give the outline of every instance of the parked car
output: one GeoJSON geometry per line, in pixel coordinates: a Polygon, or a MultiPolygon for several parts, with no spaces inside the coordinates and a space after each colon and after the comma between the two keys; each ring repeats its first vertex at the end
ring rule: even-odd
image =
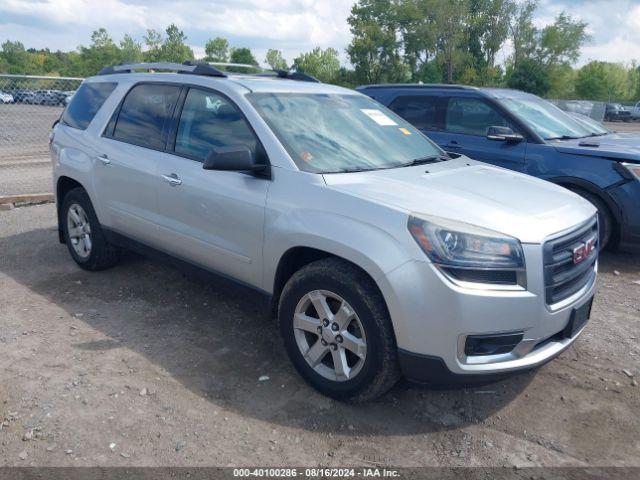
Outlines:
{"type": "Polygon", "coordinates": [[[12,95],[14,98],[15,103],[29,103],[30,99],[34,97],[34,92],[30,90],[26,89],[17,89],[12,91],[12,95]]]}
{"type": "Polygon", "coordinates": [[[595,134],[581,123],[549,102],[536,96],[515,90],[443,85],[379,85],[358,88],[412,123],[447,151],[466,155],[474,159],[535,176],[568,188],[593,203],[598,209],[600,229],[600,245],[605,248],[608,244],[629,250],[640,250],[640,164],[640,136],[622,139],[619,135],[595,134]]]}
{"type": "Polygon", "coordinates": [[[65,100],[66,96],[61,91],[57,90],[37,90],[32,97],[29,97],[27,103],[41,105],[54,106],[65,105],[65,100]]]}
{"type": "Polygon", "coordinates": [[[14,99],[12,95],[8,93],[0,91],[0,104],[5,104],[14,103],[14,99]]]}
{"type": "Polygon", "coordinates": [[[631,112],[624,107],[620,104],[616,103],[607,103],[605,107],[605,112],[604,119],[611,122],[618,121],[628,122],[632,120],[631,112]]]}
{"type": "Polygon", "coordinates": [[[640,102],[637,102],[634,106],[630,108],[632,120],[640,120],[640,102]]]}
{"type": "Polygon", "coordinates": [[[552,359],[575,341],[588,320],[596,280],[598,239],[596,209],[581,197],[556,185],[459,156],[453,159],[407,122],[368,97],[351,90],[319,83],[307,75],[280,73],[271,77],[224,73],[207,64],[115,65],[82,83],[51,134],[60,239],[80,268],[99,271],[117,263],[119,248],[128,248],[229,277],[266,295],[278,317],[278,326],[264,324],[266,334],[281,333],[289,357],[302,376],[318,390],[339,399],[365,400],[384,393],[401,374],[418,381],[458,380],[465,382],[533,367],[552,359]],[[145,68],[177,71],[163,74],[127,73],[145,68]]]}

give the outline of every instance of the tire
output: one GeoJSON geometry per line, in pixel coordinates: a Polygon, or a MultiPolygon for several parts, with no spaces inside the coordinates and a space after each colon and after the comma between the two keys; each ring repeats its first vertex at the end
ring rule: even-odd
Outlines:
{"type": "Polygon", "coordinates": [[[593,204],[596,208],[598,213],[599,233],[599,250],[602,251],[609,246],[611,246],[613,234],[615,226],[615,221],[610,209],[600,197],[592,193],[585,190],[575,188],[571,190],[593,204]]]}
{"type": "Polygon", "coordinates": [[[377,398],[389,390],[397,381],[400,375],[395,338],[388,311],[381,295],[372,279],[365,273],[348,262],[335,258],[329,258],[312,262],[295,273],[286,284],[279,301],[278,316],[279,328],[289,357],[296,369],[306,381],[323,394],[339,400],[362,402],[377,398]],[[318,300],[318,295],[325,295],[327,309],[322,315],[314,306],[318,300]],[[348,373],[339,380],[334,358],[342,359],[346,368],[341,370],[348,373]],[[305,316],[305,322],[295,321],[293,316],[302,312],[305,316]],[[334,338],[333,342],[323,347],[321,338],[334,338]],[[319,359],[313,367],[307,358],[319,359]],[[334,320],[343,324],[334,331],[334,320]],[[321,317],[331,320],[322,327],[321,317]],[[306,329],[297,328],[303,322],[306,329]],[[316,330],[320,326],[322,335],[316,330]]]}
{"type": "Polygon", "coordinates": [[[64,196],[60,213],[60,221],[62,226],[64,239],[70,253],[75,262],[82,268],[89,271],[97,271],[109,268],[117,263],[118,257],[118,250],[107,242],[89,197],[84,188],[76,188],[71,190],[64,196]],[[89,239],[88,244],[86,239],[87,235],[89,239]],[[74,231],[70,232],[71,227],[74,231]]]}

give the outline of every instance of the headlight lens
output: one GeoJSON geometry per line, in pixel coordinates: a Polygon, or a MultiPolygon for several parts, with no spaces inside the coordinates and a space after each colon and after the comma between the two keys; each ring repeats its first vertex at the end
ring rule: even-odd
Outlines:
{"type": "Polygon", "coordinates": [[[622,163],[622,164],[626,169],[628,171],[638,180],[640,180],[640,164],[622,163]]]}
{"type": "Polygon", "coordinates": [[[525,267],[523,250],[519,240],[497,232],[471,225],[439,218],[410,216],[408,224],[409,231],[418,244],[432,262],[445,267],[486,270],[490,269],[499,270],[523,270],[525,267]]]}

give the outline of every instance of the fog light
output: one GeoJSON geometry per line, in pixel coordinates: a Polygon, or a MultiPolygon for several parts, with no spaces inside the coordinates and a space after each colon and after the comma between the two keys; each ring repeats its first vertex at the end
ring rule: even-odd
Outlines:
{"type": "Polygon", "coordinates": [[[465,347],[465,355],[470,356],[492,355],[509,353],[519,344],[523,337],[523,333],[511,333],[507,334],[487,335],[471,335],[466,338],[465,347]]]}

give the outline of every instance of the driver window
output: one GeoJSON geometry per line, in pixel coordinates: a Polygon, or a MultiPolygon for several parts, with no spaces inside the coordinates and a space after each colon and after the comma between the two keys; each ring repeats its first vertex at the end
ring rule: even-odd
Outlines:
{"type": "Polygon", "coordinates": [[[508,127],[515,131],[517,131],[513,126],[504,116],[482,100],[471,98],[449,98],[446,112],[445,129],[447,132],[481,136],[486,136],[488,127],[495,126],[508,127]]]}
{"type": "Polygon", "coordinates": [[[258,140],[237,107],[224,97],[209,91],[192,88],[188,92],[180,118],[176,136],[175,149],[176,153],[201,161],[205,159],[213,147],[228,147],[245,146],[249,148],[255,158],[257,149],[260,149],[258,140]]]}

